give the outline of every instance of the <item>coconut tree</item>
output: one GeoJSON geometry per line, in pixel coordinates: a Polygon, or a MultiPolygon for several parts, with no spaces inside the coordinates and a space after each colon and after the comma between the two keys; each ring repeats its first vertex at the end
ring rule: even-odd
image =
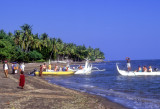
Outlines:
{"type": "Polygon", "coordinates": [[[6,34],[4,30],[2,28],[0,31],[0,39],[2,39],[6,37],[6,34]]]}
{"type": "Polygon", "coordinates": [[[53,38],[53,47],[54,59],[58,58],[57,57],[58,51],[58,43],[56,38],[53,38]]]}
{"type": "Polygon", "coordinates": [[[68,43],[66,46],[66,50],[65,48],[66,52],[66,54],[68,58],[72,59],[75,55],[76,47],[76,45],[72,43],[68,43]]]}
{"type": "Polygon", "coordinates": [[[52,43],[52,42],[49,38],[48,34],[44,33],[40,36],[40,40],[42,41],[42,51],[41,52],[46,59],[49,59],[51,55],[50,56],[52,49],[52,45],[51,47],[52,43]]]}
{"type": "Polygon", "coordinates": [[[18,45],[19,49],[21,46],[25,47],[25,45],[23,46],[22,40],[22,36],[20,31],[19,30],[15,30],[17,31],[14,31],[14,34],[13,39],[16,45],[18,45]]]}
{"type": "Polygon", "coordinates": [[[43,47],[45,47],[45,49],[48,45],[50,41],[49,38],[48,34],[44,33],[40,36],[40,38],[43,42],[43,47]]]}
{"type": "Polygon", "coordinates": [[[11,37],[14,35],[10,32],[8,32],[8,36],[11,37]]]}
{"type": "Polygon", "coordinates": [[[100,51],[99,57],[102,59],[105,59],[104,54],[104,53],[100,51]]]}
{"type": "Polygon", "coordinates": [[[31,43],[31,47],[34,51],[34,49],[38,49],[40,52],[42,49],[43,41],[39,39],[33,39],[31,43]]]}
{"type": "Polygon", "coordinates": [[[26,39],[26,47],[25,52],[27,53],[29,51],[29,47],[31,47],[31,44],[34,39],[33,40],[33,35],[31,34],[27,36],[26,39]]]}
{"type": "Polygon", "coordinates": [[[23,42],[22,46],[22,50],[23,52],[24,48],[23,46],[26,45],[25,52],[28,52],[29,43],[30,45],[32,38],[33,40],[32,30],[32,26],[28,25],[29,24],[25,24],[21,26],[22,32],[22,42],[23,40],[22,44],[23,42]]]}
{"type": "Polygon", "coordinates": [[[60,57],[62,60],[63,56],[62,56],[64,53],[63,48],[64,50],[64,45],[63,41],[59,38],[57,40],[57,45],[56,43],[57,49],[58,53],[57,51],[57,57],[59,61],[60,57]]]}

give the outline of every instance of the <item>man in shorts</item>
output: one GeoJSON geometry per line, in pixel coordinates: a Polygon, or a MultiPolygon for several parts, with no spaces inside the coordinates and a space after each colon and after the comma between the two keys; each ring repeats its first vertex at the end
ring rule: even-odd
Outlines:
{"type": "Polygon", "coordinates": [[[130,58],[128,57],[126,57],[127,63],[127,67],[129,72],[131,69],[130,58]]]}

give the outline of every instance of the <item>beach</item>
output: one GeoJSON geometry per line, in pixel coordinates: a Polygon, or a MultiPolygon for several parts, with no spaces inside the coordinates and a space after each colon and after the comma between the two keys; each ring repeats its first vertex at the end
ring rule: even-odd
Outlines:
{"type": "MultiPolygon", "coordinates": [[[[45,109],[125,109],[125,107],[124,107],[119,104],[112,102],[111,101],[106,99],[99,96],[89,94],[72,90],[53,84],[48,83],[44,78],[46,77],[42,76],[44,77],[35,76],[31,76],[25,75],[26,79],[25,85],[24,89],[20,89],[18,86],[19,82],[19,74],[13,74],[9,74],[9,76],[8,78],[5,78],[3,71],[4,70],[1,70],[0,75],[0,108],[3,109],[40,109],[38,108],[45,109]]],[[[42,63],[29,63],[31,64],[26,64],[25,70],[25,74],[26,74],[31,71],[35,68],[39,69],[39,65],[42,63]]],[[[1,69],[2,69],[2,65],[1,63],[0,68],[1,69]]],[[[8,73],[11,73],[11,69],[10,68],[10,72],[8,73]]]]}

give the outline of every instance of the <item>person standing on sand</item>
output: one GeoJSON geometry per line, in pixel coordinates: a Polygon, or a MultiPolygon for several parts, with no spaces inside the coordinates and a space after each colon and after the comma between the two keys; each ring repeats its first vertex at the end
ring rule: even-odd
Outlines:
{"type": "Polygon", "coordinates": [[[8,77],[8,74],[9,66],[7,62],[8,61],[4,61],[3,68],[6,78],[8,77]]]}
{"type": "Polygon", "coordinates": [[[131,69],[130,58],[128,57],[126,57],[127,63],[127,67],[129,72],[131,69]]]}
{"type": "Polygon", "coordinates": [[[21,71],[25,72],[24,71],[25,66],[24,63],[21,63],[20,66],[20,71],[21,71]]]}
{"type": "Polygon", "coordinates": [[[18,72],[18,68],[17,63],[15,63],[14,68],[14,73],[17,73],[18,72]]]}
{"type": "Polygon", "coordinates": [[[40,65],[40,69],[39,76],[43,76],[42,75],[43,68],[42,65],[40,65]]]}
{"type": "Polygon", "coordinates": [[[14,62],[12,62],[12,67],[11,65],[12,69],[12,74],[14,74],[15,73],[14,68],[14,62]]]}
{"type": "Polygon", "coordinates": [[[23,89],[24,88],[25,80],[24,72],[22,70],[20,73],[19,86],[23,89]]]}

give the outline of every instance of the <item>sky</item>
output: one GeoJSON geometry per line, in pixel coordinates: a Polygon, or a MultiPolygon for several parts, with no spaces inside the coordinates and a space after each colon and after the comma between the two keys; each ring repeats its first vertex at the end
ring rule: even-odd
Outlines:
{"type": "Polygon", "coordinates": [[[160,39],[160,0],[0,0],[0,14],[1,12],[0,21],[0,29],[3,29],[7,32],[14,32],[14,30],[20,30],[20,26],[27,24],[32,25],[33,33],[40,33],[38,34],[47,33],[51,37],[61,38],[64,42],[69,43],[74,43],[78,45],[85,45],[86,47],[90,46],[93,48],[100,48],[100,50],[104,52],[106,60],[124,60],[126,56],[134,60],[149,59],[160,59],[160,47],[159,43],[160,39]]]}

